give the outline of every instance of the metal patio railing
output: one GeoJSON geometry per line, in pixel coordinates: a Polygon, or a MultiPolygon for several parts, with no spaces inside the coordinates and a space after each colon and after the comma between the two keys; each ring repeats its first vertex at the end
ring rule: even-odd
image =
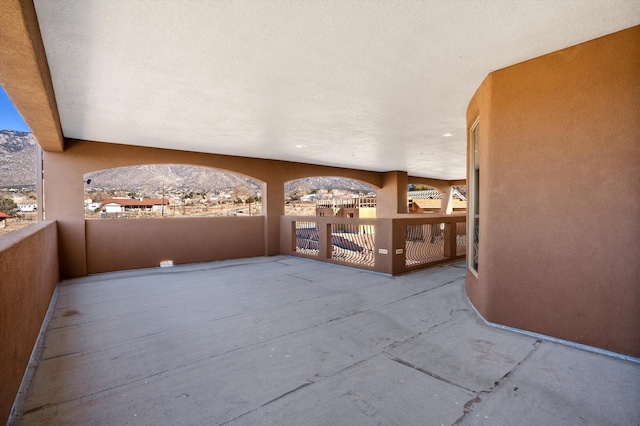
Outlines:
{"type": "Polygon", "coordinates": [[[331,223],[331,258],[335,260],[372,267],[374,267],[375,261],[374,255],[375,249],[375,225],[347,224],[341,224],[331,223]]]}

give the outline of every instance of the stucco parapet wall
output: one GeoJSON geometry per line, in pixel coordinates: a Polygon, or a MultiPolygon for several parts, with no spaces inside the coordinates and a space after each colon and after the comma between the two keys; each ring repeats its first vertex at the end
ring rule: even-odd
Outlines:
{"type": "Polygon", "coordinates": [[[0,361],[0,423],[7,419],[18,391],[55,287],[59,278],[57,236],[57,221],[44,221],[0,237],[0,285],[2,292],[0,299],[0,361]]]}
{"type": "Polygon", "coordinates": [[[87,268],[89,274],[160,266],[162,261],[170,260],[177,264],[184,264],[264,255],[265,221],[263,216],[247,216],[243,217],[197,217],[161,218],[109,220],[93,219],[85,221],[87,268]]]}
{"type": "MultiPolygon", "coordinates": [[[[278,160],[205,153],[138,146],[66,138],[65,143],[66,149],[63,155],[75,161],[74,168],[83,173],[112,168],[148,164],[183,164],[221,169],[237,173],[265,182],[285,182],[306,177],[319,176],[328,176],[343,177],[360,181],[381,188],[383,184],[383,173],[363,170],[327,166],[278,160]]],[[[54,159],[58,153],[46,153],[47,159],[54,159]]]]}
{"type": "Polygon", "coordinates": [[[10,232],[0,237],[0,252],[11,249],[15,245],[21,242],[32,235],[47,227],[56,225],[56,220],[46,220],[48,221],[36,222],[32,225],[26,227],[16,231],[10,232]]]}

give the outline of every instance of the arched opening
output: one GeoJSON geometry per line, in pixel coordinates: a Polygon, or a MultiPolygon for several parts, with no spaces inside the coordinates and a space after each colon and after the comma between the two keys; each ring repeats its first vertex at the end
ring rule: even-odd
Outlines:
{"type": "Polygon", "coordinates": [[[176,164],[154,164],[121,167],[90,172],[84,175],[85,195],[84,199],[85,219],[126,218],[245,216],[262,216],[261,183],[254,179],[235,173],[207,167],[176,164]]]}
{"type": "Polygon", "coordinates": [[[374,267],[375,225],[358,219],[376,218],[376,191],[374,187],[352,179],[335,177],[308,177],[285,183],[285,216],[309,216],[309,218],[294,218],[291,225],[293,249],[295,253],[313,257],[320,256],[322,250],[326,250],[332,260],[354,264],[366,267],[374,267]]]}
{"type": "Polygon", "coordinates": [[[285,186],[285,215],[292,216],[328,216],[357,218],[362,217],[372,218],[376,217],[376,189],[372,186],[356,180],[338,177],[307,177],[287,182],[285,186]]]}

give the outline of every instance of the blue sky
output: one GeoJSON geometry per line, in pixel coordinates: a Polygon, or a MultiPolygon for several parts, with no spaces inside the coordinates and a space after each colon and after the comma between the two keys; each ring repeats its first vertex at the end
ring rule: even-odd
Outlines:
{"type": "Polygon", "coordinates": [[[15,108],[3,88],[0,85],[0,130],[15,130],[20,131],[29,132],[31,131],[15,108]]]}

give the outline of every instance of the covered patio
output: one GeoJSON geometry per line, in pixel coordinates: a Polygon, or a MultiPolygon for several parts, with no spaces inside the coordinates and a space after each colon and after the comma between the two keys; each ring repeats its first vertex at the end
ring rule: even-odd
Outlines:
{"type": "Polygon", "coordinates": [[[34,362],[29,366],[30,384],[22,390],[9,424],[29,425],[42,424],[151,424],[308,425],[331,424],[367,425],[552,424],[636,424],[640,416],[640,364],[486,325],[473,309],[464,293],[464,261],[396,277],[293,257],[260,257],[101,274],[65,280],[58,285],[34,362]]]}
{"type": "Polygon", "coordinates": [[[315,2],[4,0],[0,17],[0,83],[37,138],[37,223],[0,240],[0,422],[19,406],[10,422],[28,424],[462,424],[480,422],[491,424],[638,424],[640,337],[640,194],[640,84],[640,3],[633,0],[583,1],[319,1],[315,2]],[[229,170],[261,182],[262,216],[105,221],[84,219],[85,175],[99,170],[155,164],[177,164],[229,170]],[[376,188],[376,219],[285,216],[285,184],[308,177],[341,177],[363,182],[376,188]],[[451,202],[452,187],[466,184],[469,211],[462,217],[441,205],[442,215],[408,212],[408,184],[430,185],[451,202]],[[27,366],[42,323],[47,331],[35,368],[27,366]],[[482,319],[532,333],[527,336],[484,325],[482,319]],[[402,275],[433,263],[450,265],[402,275]],[[576,350],[576,345],[589,346],[599,353],[576,350]],[[563,347],[548,339],[576,342],[563,347]],[[175,268],[155,268],[171,260],[175,268]],[[452,264],[467,256],[468,264],[452,264]]]}

